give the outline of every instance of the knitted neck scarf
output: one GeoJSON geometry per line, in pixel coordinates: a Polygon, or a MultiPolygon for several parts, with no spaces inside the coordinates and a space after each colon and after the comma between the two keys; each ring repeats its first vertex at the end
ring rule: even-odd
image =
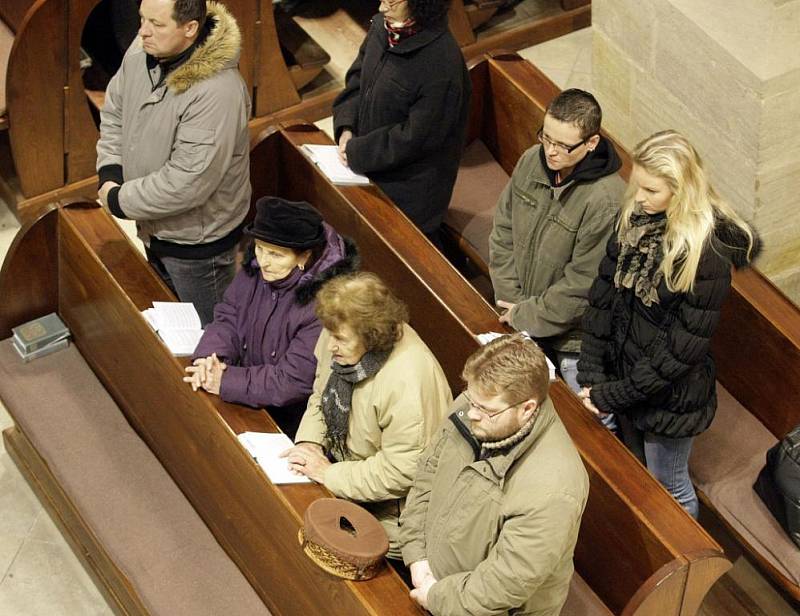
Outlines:
{"type": "Polygon", "coordinates": [[[667,220],[665,214],[649,215],[637,208],[630,217],[630,227],[620,239],[620,251],[617,261],[614,282],[617,289],[622,287],[632,289],[635,295],[648,307],[659,302],[657,290],[663,278],[663,273],[659,268],[663,254],[663,237],[667,220]]]}
{"type": "Polygon", "coordinates": [[[342,365],[336,362],[332,362],[332,371],[321,398],[321,405],[326,426],[326,438],[330,444],[329,452],[334,459],[341,461],[346,460],[348,451],[346,443],[352,400],[353,389],[356,384],[376,374],[383,367],[392,349],[388,351],[368,351],[355,365],[342,365]]]}
{"type": "Polygon", "coordinates": [[[500,451],[507,450],[520,442],[531,433],[539,413],[537,410],[533,415],[517,432],[501,440],[488,442],[481,442],[481,459],[500,451]]]}
{"type": "Polygon", "coordinates": [[[385,18],[384,25],[387,31],[388,43],[390,47],[394,47],[401,42],[419,32],[419,27],[414,19],[410,18],[402,22],[391,22],[385,18]]]}

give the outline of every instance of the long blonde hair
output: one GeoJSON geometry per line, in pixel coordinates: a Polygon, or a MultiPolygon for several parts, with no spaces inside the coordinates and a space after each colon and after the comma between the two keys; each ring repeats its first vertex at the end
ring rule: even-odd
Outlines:
{"type": "MultiPolygon", "coordinates": [[[[718,194],[710,182],[699,154],[684,136],[672,129],[655,133],[638,144],[632,154],[632,162],[650,174],[664,180],[672,192],[672,198],[666,211],[667,220],[663,243],[663,257],[660,267],[668,288],[673,292],[692,292],[699,263],[706,244],[712,238],[717,219],[727,219],[742,230],[749,240],[748,261],[751,256],[754,243],[753,233],[750,227],[718,194]]],[[[618,230],[620,240],[631,227],[630,219],[636,208],[635,197],[636,187],[630,183],[623,203],[618,230]]]]}

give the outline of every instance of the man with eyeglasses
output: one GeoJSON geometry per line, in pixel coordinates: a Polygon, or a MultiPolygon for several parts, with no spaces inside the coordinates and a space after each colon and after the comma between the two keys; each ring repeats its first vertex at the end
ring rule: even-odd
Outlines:
{"type": "Polygon", "coordinates": [[[453,405],[453,412],[421,459],[400,520],[400,545],[405,563],[409,566],[414,587],[410,596],[435,616],[508,613],[558,616],[565,601],[573,571],[573,553],[589,488],[588,476],[573,444],[548,397],[549,375],[544,354],[534,341],[520,333],[496,339],[472,354],[461,373],[468,387],[453,405]]]}
{"type": "Polygon", "coordinates": [[[622,164],[609,140],[599,134],[602,114],[600,106],[589,92],[568,88],[549,104],[538,136],[539,144],[532,147],[521,157],[498,203],[489,242],[491,277],[497,306],[503,310],[500,320],[534,337],[554,359],[562,377],[576,393],[581,391],[577,381],[577,362],[580,351],[580,320],[587,306],[588,291],[597,273],[626,186],[617,173],[622,164]]]}

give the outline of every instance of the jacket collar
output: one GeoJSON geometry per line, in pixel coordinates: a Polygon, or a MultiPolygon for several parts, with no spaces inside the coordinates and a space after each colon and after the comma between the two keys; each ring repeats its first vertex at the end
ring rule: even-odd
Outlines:
{"type": "MultiPolygon", "coordinates": [[[[210,21],[211,26],[205,40],[189,48],[191,51],[185,59],[182,54],[171,60],[167,66],[161,66],[168,74],[165,81],[168,89],[175,94],[181,94],[194,85],[218,73],[223,69],[236,66],[240,54],[241,36],[236,20],[223,5],[209,0],[207,4],[207,25],[210,21]]],[[[148,66],[150,60],[148,55],[148,66]]]]}
{"type": "Polygon", "coordinates": [[[387,52],[402,55],[410,54],[426,46],[444,34],[447,28],[446,24],[439,25],[423,29],[417,33],[403,40],[393,47],[389,47],[388,41],[385,35],[385,31],[383,23],[383,17],[381,14],[380,19],[380,26],[383,31],[383,45],[387,52]]]}
{"type": "MultiPolygon", "coordinates": [[[[526,454],[555,421],[556,413],[549,396],[541,405],[537,412],[537,418],[531,432],[520,442],[504,452],[495,454],[483,460],[493,472],[494,478],[484,474],[488,479],[492,479],[502,486],[507,474],[516,461],[526,454]]],[[[455,411],[451,416],[451,420],[456,426],[460,435],[470,446],[476,454],[480,451],[480,443],[470,434],[468,420],[466,416],[468,407],[464,398],[460,397],[455,403],[455,411]],[[466,430],[459,427],[459,422],[466,430]]]]}

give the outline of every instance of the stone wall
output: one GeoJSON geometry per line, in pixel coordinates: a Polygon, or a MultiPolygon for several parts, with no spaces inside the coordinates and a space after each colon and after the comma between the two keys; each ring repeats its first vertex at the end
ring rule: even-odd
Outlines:
{"type": "Polygon", "coordinates": [[[753,222],[765,241],[765,251],[757,266],[796,302],[800,304],[800,0],[593,0],[593,88],[604,109],[604,125],[629,148],[655,131],[673,127],[686,135],[699,150],[720,193],[744,216],[753,222]]]}

